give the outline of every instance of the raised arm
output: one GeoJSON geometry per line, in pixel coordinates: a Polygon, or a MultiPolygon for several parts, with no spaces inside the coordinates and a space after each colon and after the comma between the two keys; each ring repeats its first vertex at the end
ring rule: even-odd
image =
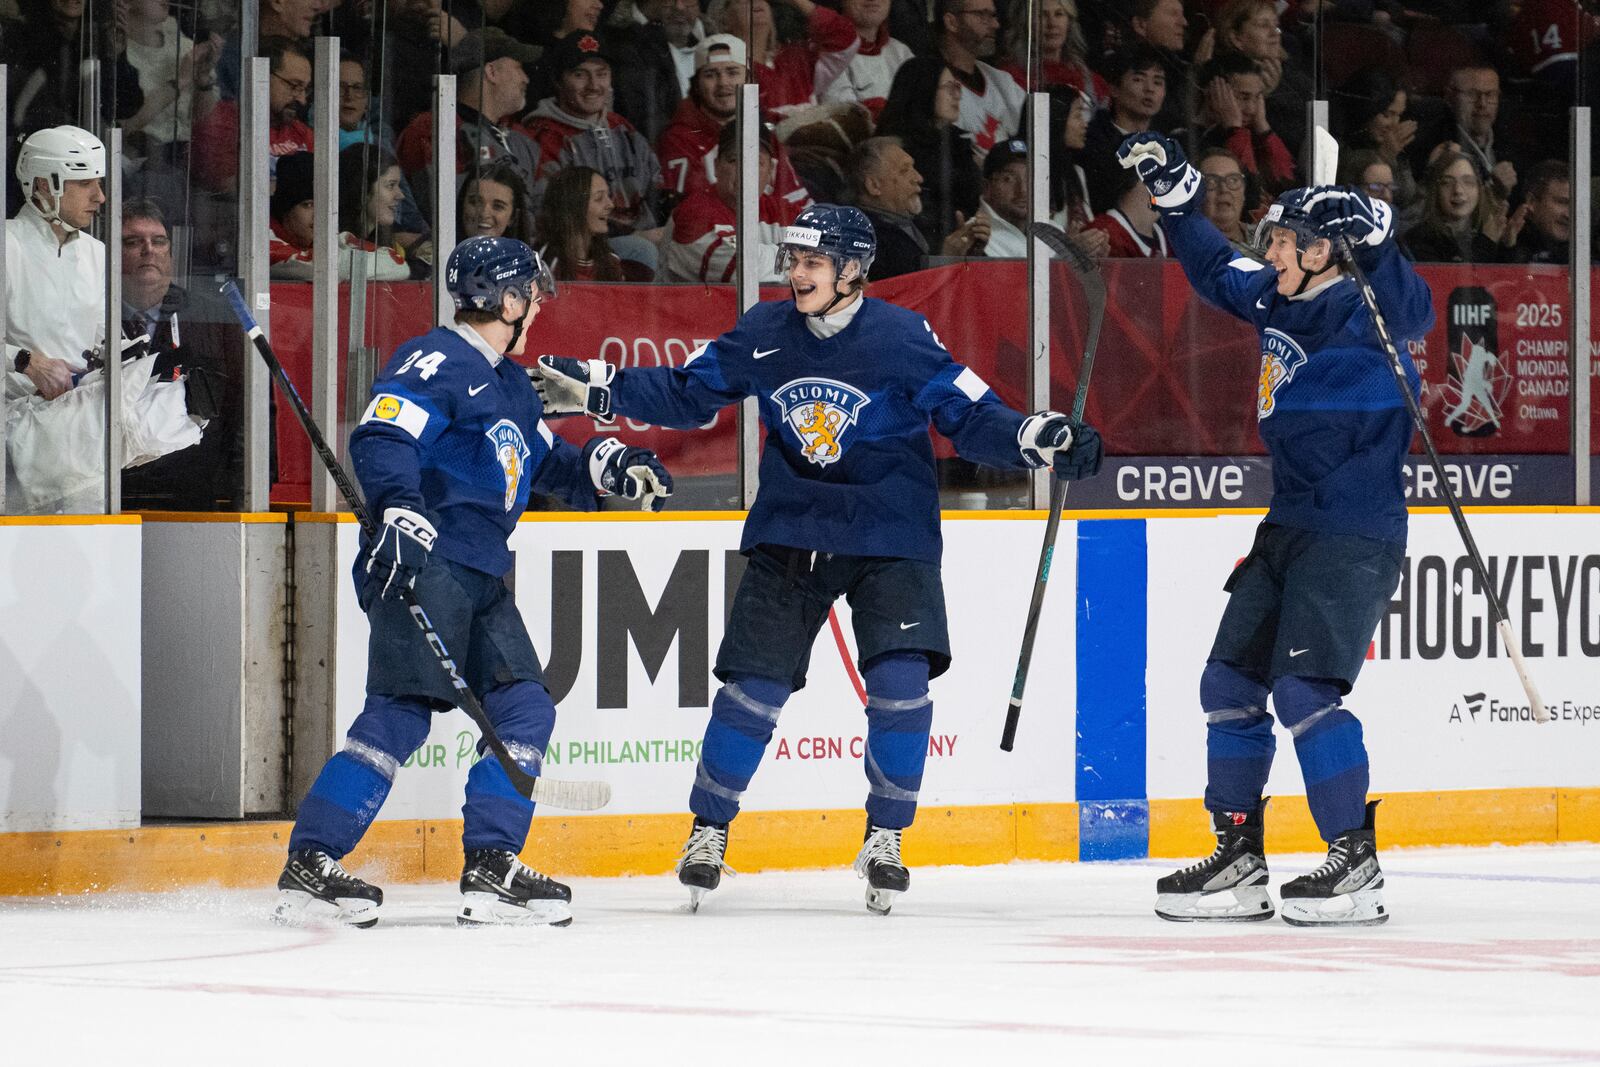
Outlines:
{"type": "Polygon", "coordinates": [[[618,413],[663,427],[688,430],[705,425],[722,408],[743,399],[747,392],[727,383],[717,346],[720,342],[712,341],[693,352],[682,367],[635,368],[620,370],[601,360],[585,360],[541,355],[534,379],[547,413],[555,416],[584,413],[609,423],[618,413]]]}

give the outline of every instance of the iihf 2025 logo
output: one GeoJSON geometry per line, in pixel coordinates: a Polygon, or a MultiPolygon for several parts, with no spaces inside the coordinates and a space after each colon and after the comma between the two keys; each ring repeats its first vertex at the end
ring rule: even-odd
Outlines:
{"type": "Polygon", "coordinates": [[[771,397],[781,410],[784,420],[801,442],[803,456],[822,467],[831,464],[843,456],[845,432],[857,422],[861,411],[871,401],[868,396],[849,385],[825,378],[804,378],[791,381],[778,388],[771,397]]]}
{"type": "Polygon", "coordinates": [[[1261,365],[1258,383],[1258,420],[1270,417],[1276,409],[1276,397],[1279,390],[1290,382],[1299,368],[1307,362],[1307,356],[1297,343],[1285,333],[1273,328],[1268,328],[1263,332],[1261,365]]]}

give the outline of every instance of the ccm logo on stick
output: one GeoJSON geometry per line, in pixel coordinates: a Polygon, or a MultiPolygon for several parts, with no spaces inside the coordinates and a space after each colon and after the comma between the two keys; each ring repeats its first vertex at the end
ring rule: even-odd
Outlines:
{"type": "Polygon", "coordinates": [[[1116,490],[1119,498],[1126,501],[1147,501],[1162,500],[1181,501],[1239,500],[1243,495],[1244,473],[1242,468],[1232,464],[1220,466],[1136,464],[1121,467],[1116,473],[1116,490]]]}

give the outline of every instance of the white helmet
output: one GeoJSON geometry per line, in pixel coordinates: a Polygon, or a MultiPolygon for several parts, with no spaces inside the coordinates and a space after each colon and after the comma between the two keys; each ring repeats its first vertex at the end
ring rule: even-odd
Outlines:
{"type": "Polygon", "coordinates": [[[16,164],[16,175],[22,186],[25,197],[33,198],[35,178],[47,178],[51,199],[49,206],[35,203],[48,220],[59,221],[58,208],[65,181],[103,178],[106,174],[106,153],[102,142],[87,131],[69,124],[35,131],[21,145],[16,164]]]}

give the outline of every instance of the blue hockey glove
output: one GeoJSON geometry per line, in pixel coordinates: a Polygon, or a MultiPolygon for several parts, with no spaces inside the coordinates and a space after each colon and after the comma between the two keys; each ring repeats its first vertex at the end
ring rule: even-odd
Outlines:
{"type": "Polygon", "coordinates": [[[1051,466],[1057,476],[1067,480],[1080,480],[1094,475],[1101,467],[1102,449],[1099,435],[1092,427],[1057,412],[1045,411],[1027,417],[1019,428],[1018,437],[1019,448],[1024,462],[1031,467],[1051,466]]]}
{"type": "Polygon", "coordinates": [[[602,438],[586,447],[588,468],[595,489],[603,495],[615,495],[631,500],[639,500],[643,510],[660,512],[673,491],[673,481],[670,474],[651,450],[628,446],[613,438],[602,438]]]}
{"type": "Polygon", "coordinates": [[[536,368],[529,370],[530,376],[539,395],[546,415],[553,416],[588,414],[601,423],[613,423],[610,385],[616,369],[602,360],[583,360],[567,357],[545,355],[539,357],[536,368]]]}
{"type": "Polygon", "coordinates": [[[1180,214],[1196,206],[1203,193],[1202,175],[1188,163],[1178,142],[1159,133],[1145,132],[1130,135],[1118,149],[1118,160],[1122,167],[1133,169],[1149,191],[1154,206],[1164,214],[1180,214]]]}
{"type": "Polygon", "coordinates": [[[422,514],[405,508],[392,507],[385,510],[383,517],[384,524],[370,551],[366,567],[369,582],[383,581],[380,598],[398,597],[400,588],[412,588],[418,573],[427,563],[436,538],[436,530],[422,514]]]}
{"type": "Polygon", "coordinates": [[[1389,203],[1373,199],[1353,186],[1326,186],[1312,189],[1302,203],[1302,209],[1318,237],[1328,239],[1338,250],[1346,238],[1355,247],[1373,247],[1382,243],[1392,232],[1393,212],[1389,203]]]}

